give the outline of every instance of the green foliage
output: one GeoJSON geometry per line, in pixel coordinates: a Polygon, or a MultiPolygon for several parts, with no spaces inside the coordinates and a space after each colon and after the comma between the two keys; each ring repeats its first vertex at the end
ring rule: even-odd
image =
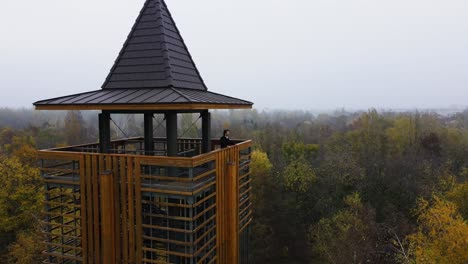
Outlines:
{"type": "Polygon", "coordinates": [[[309,191],[312,186],[312,184],[316,182],[317,178],[315,172],[304,158],[299,158],[301,159],[291,161],[291,163],[287,165],[285,169],[282,174],[284,178],[284,184],[287,190],[299,193],[304,193],[309,191]]]}
{"type": "Polygon", "coordinates": [[[84,122],[82,115],[80,111],[68,111],[64,121],[64,131],[66,142],[70,145],[76,145],[82,143],[83,143],[83,141],[86,137],[86,130],[84,122]]]}
{"type": "Polygon", "coordinates": [[[314,144],[307,144],[296,142],[288,142],[284,144],[283,143],[282,150],[283,155],[288,163],[300,159],[306,162],[311,160],[317,156],[319,150],[319,146],[314,144]]]}
{"type": "Polygon", "coordinates": [[[347,208],[339,211],[331,217],[327,218],[323,218],[315,225],[310,229],[310,235],[314,251],[329,263],[366,263],[373,262],[376,249],[377,239],[377,227],[375,221],[375,214],[372,209],[362,204],[359,194],[355,193],[344,198],[344,202],[347,208]]]}
{"type": "Polygon", "coordinates": [[[42,192],[42,181],[38,170],[27,165],[21,163],[19,159],[15,157],[9,158],[0,158],[0,182],[2,182],[2,188],[0,188],[0,232],[9,232],[27,228],[37,220],[41,208],[42,192]]]}

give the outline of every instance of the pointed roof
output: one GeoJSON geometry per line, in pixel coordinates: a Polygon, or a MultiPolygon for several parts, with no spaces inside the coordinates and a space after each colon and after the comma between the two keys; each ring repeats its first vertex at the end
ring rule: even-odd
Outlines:
{"type": "Polygon", "coordinates": [[[103,89],[118,88],[152,88],[171,87],[203,90],[207,89],[178,29],[164,1],[162,0],[147,0],[138,17],[115,63],[102,87],[103,89]]]}
{"type": "Polygon", "coordinates": [[[254,103],[208,91],[175,23],[163,0],[147,0],[105,81],[100,90],[43,100],[34,103],[37,110],[146,110],[150,111],[167,110],[191,110],[251,108],[254,103]]]}

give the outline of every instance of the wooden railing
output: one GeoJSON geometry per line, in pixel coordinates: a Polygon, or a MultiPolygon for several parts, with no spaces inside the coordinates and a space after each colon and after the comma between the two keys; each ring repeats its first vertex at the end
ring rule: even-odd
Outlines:
{"type": "MultiPolygon", "coordinates": [[[[46,183],[45,216],[46,251],[47,263],[183,263],[188,260],[198,263],[239,263],[239,234],[243,232],[251,221],[250,176],[249,172],[251,141],[242,141],[234,146],[191,157],[176,157],[137,155],[127,149],[129,144],[140,144],[139,139],[131,139],[113,142],[113,147],[123,153],[107,154],[94,153],[96,144],[83,145],[40,151],[41,171],[46,183]]],[[[198,146],[202,142],[191,139],[179,142],[182,151],[198,146]]]]}
{"type": "MultiPolygon", "coordinates": [[[[165,138],[153,138],[154,151],[146,151],[144,148],[144,138],[140,137],[135,137],[132,138],[111,141],[111,147],[109,151],[110,154],[120,154],[141,155],[166,156],[167,154],[167,142],[165,138]]],[[[193,157],[202,154],[202,139],[196,138],[178,138],[178,157],[193,157]]],[[[84,144],[51,149],[51,151],[90,153],[100,153],[99,143],[92,143],[90,144],[84,144]]],[[[211,140],[212,151],[220,148],[220,140],[211,140]]],[[[233,140],[234,143],[242,143],[242,140],[233,140]]]]}

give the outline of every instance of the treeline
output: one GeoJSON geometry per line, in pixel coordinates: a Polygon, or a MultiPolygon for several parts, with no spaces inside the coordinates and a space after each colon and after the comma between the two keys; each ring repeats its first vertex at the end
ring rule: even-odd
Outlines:
{"type": "Polygon", "coordinates": [[[281,114],[250,134],[257,144],[257,150],[253,157],[255,212],[252,238],[254,263],[468,263],[468,111],[447,117],[431,113],[379,113],[372,110],[365,113],[315,117],[303,121],[293,116],[282,120],[281,114]]]}
{"type": "MultiPolygon", "coordinates": [[[[319,114],[302,111],[216,111],[212,112],[212,133],[215,138],[220,136],[224,128],[231,129],[233,138],[253,139],[256,145],[252,160],[254,215],[251,236],[251,256],[254,263],[466,263],[468,259],[468,110],[448,116],[429,112],[411,112],[405,113],[368,111],[364,112],[337,111],[333,113],[319,114]]],[[[97,112],[40,112],[29,110],[0,109],[0,179],[3,185],[0,189],[0,248],[3,262],[18,263],[40,263],[41,217],[43,187],[36,165],[35,149],[40,149],[98,141],[97,112]]],[[[143,118],[138,115],[112,115],[112,138],[139,136],[143,134],[143,118]]],[[[201,133],[199,115],[186,114],[179,117],[179,137],[199,137],[201,133]]],[[[163,115],[155,115],[155,136],[165,137],[163,115]]]]}

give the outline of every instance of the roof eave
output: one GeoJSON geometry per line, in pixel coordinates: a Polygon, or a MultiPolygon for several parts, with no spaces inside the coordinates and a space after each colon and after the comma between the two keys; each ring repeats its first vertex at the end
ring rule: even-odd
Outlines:
{"type": "Polygon", "coordinates": [[[35,104],[35,109],[38,110],[103,110],[126,111],[163,111],[186,110],[193,110],[222,109],[252,109],[253,104],[225,104],[203,103],[187,103],[183,104],[177,104],[85,104],[81,105],[77,104],[61,105],[39,104],[35,104]]]}

